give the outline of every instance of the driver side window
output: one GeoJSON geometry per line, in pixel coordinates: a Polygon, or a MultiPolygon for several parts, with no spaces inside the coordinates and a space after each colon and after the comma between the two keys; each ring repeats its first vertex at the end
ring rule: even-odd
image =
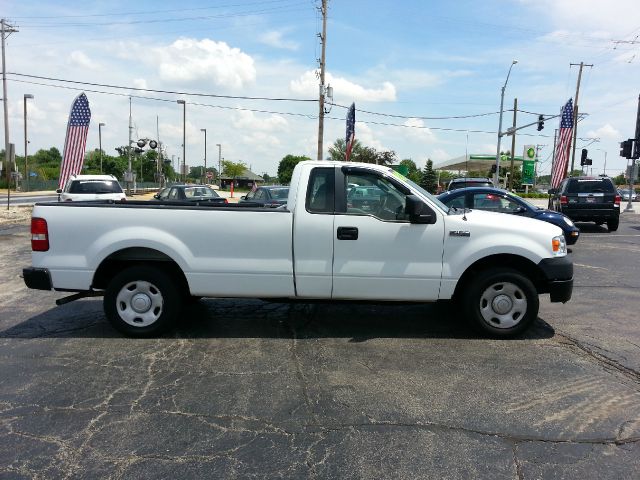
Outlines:
{"type": "Polygon", "coordinates": [[[357,215],[370,215],[385,221],[407,221],[408,217],[405,213],[406,195],[388,180],[375,173],[363,172],[348,172],[346,176],[346,187],[347,209],[346,214],[357,215]]]}

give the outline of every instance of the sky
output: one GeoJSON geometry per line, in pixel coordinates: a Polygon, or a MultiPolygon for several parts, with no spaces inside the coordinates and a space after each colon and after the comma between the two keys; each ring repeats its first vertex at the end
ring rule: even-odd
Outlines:
{"type": "MultiPolygon", "coordinates": [[[[115,148],[127,144],[130,98],[135,140],[141,138],[161,139],[169,158],[182,157],[183,107],[176,100],[186,101],[186,165],[197,166],[205,162],[204,128],[207,132],[207,164],[217,166],[218,158],[246,163],[254,173],[276,175],[279,161],[288,154],[317,158],[318,130],[318,65],[321,29],[320,0],[258,0],[98,2],[44,1],[4,0],[0,14],[19,30],[8,37],[6,51],[10,138],[20,156],[24,154],[24,94],[34,95],[27,104],[29,152],[54,146],[62,150],[71,102],[82,90],[88,95],[92,114],[86,149],[98,149],[98,124],[102,122],[102,145],[105,152],[116,155],[115,148]]],[[[356,138],[364,145],[380,150],[395,150],[398,159],[411,158],[421,169],[429,158],[436,163],[468,153],[495,154],[501,93],[511,62],[516,59],[505,92],[503,129],[513,124],[513,98],[518,98],[517,126],[535,122],[539,114],[554,116],[575,92],[579,68],[570,63],[594,64],[583,69],[578,105],[585,117],[579,122],[576,160],[579,167],[580,148],[588,148],[594,174],[605,172],[611,176],[622,172],[628,160],[619,157],[619,142],[634,136],[640,89],[640,13],[634,0],[582,0],[390,1],[328,0],[326,47],[326,83],[333,87],[334,96],[325,118],[323,158],[336,139],[345,137],[346,106],[356,104],[356,138]]],[[[547,120],[539,133],[535,125],[521,130],[516,137],[516,154],[521,154],[524,145],[540,145],[539,173],[549,173],[557,119],[547,120]]],[[[509,150],[512,138],[504,137],[502,146],[509,150]]]]}

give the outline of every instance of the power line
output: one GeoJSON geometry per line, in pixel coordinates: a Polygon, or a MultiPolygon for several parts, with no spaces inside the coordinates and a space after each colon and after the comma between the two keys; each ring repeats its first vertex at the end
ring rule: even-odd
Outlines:
{"type": "MultiPolygon", "coordinates": [[[[499,114],[499,112],[490,112],[486,113],[465,115],[453,116],[440,116],[434,117],[391,114],[370,111],[358,109],[358,113],[362,113],[393,118],[411,119],[432,120],[460,119],[472,118],[488,116],[499,114]]],[[[345,109],[350,108],[347,106],[333,103],[330,105],[345,109]]]]}
{"type": "Polygon", "coordinates": [[[151,12],[147,11],[131,11],[112,13],[96,14],[74,15],[37,16],[26,16],[12,17],[18,19],[45,19],[68,18],[80,18],[103,17],[113,16],[134,15],[143,15],[179,12],[208,10],[234,7],[238,6],[261,5],[268,3],[281,3],[289,0],[260,0],[262,1],[212,6],[176,9],[156,10],[151,12]]]}
{"type": "Polygon", "coordinates": [[[283,12],[300,11],[308,9],[308,5],[303,8],[291,8],[297,6],[307,5],[307,2],[296,2],[289,5],[235,13],[211,15],[174,18],[166,18],[106,22],[102,22],[46,23],[35,23],[23,22],[24,28],[50,28],[73,27],[92,27],[103,26],[132,25],[181,22],[185,21],[222,19],[248,16],[273,12],[283,12]]]}
{"type": "Polygon", "coordinates": [[[145,92],[179,95],[201,97],[221,98],[245,100],[283,101],[300,102],[317,102],[316,99],[277,98],[267,97],[237,96],[214,94],[160,90],[126,86],[79,81],[32,75],[11,72],[7,72],[8,75],[51,81],[108,88],[129,90],[145,92]]]}

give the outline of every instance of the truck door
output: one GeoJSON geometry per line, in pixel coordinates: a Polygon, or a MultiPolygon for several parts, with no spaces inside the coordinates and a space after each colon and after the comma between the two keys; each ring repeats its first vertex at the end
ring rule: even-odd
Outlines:
{"type": "Polygon", "coordinates": [[[413,300],[434,300],[438,298],[441,278],[444,231],[443,215],[436,211],[437,218],[435,224],[411,224],[404,212],[408,191],[405,186],[379,172],[358,167],[343,167],[336,171],[335,194],[336,209],[333,233],[333,280],[332,299],[413,300]],[[369,200],[366,205],[350,201],[349,193],[359,190],[367,190],[369,200]]]}
{"type": "Polygon", "coordinates": [[[294,234],[294,266],[296,293],[297,297],[331,299],[332,283],[334,215],[335,197],[335,167],[316,167],[311,170],[307,186],[307,192],[298,192],[299,198],[296,208],[297,213],[294,218],[293,230],[294,234]]]}

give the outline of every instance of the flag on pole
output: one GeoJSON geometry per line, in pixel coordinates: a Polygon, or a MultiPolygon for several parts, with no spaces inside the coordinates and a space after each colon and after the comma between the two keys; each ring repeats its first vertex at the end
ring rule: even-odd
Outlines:
{"type": "Polygon", "coordinates": [[[563,179],[564,179],[568,163],[573,129],[573,112],[572,99],[569,99],[561,111],[561,116],[559,134],[556,147],[556,153],[552,168],[551,188],[557,188],[560,184],[563,179]]]}
{"type": "Polygon", "coordinates": [[[355,139],[355,103],[352,103],[348,110],[346,120],[346,136],[345,140],[346,144],[345,161],[349,161],[355,139]]]}
{"type": "Polygon", "coordinates": [[[84,92],[74,99],[71,109],[68,124],[59,179],[59,188],[64,188],[67,181],[70,176],[80,173],[83,166],[87,136],[90,122],[91,114],[88,100],[84,92]]]}

